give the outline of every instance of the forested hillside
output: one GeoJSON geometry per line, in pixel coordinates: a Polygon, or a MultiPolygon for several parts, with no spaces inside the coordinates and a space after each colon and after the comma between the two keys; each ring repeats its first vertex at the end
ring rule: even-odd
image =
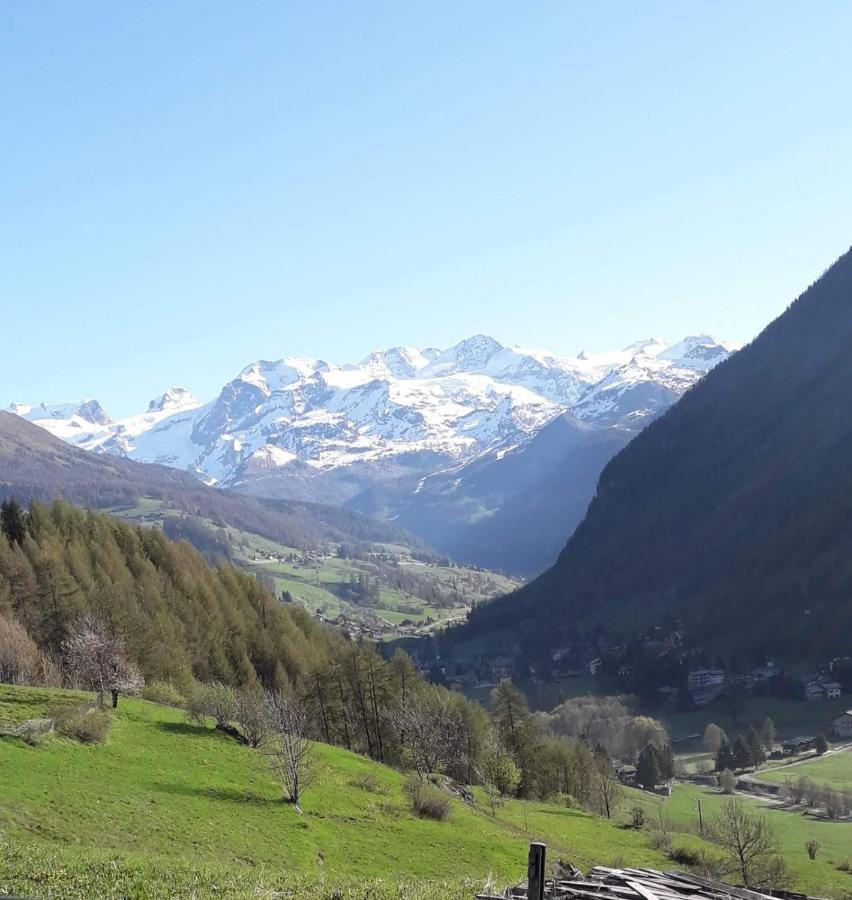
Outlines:
{"type": "Polygon", "coordinates": [[[21,502],[48,501],[61,497],[73,503],[98,509],[133,508],[141,498],[149,498],[194,518],[243,530],[292,547],[308,548],[319,541],[383,541],[418,544],[414,538],[393,524],[377,522],[352,511],[299,501],[263,500],[206,486],[189,473],[159,465],[138,463],[111,455],[91,453],[69,445],[17,416],[0,411],[0,497],[13,496],[21,502]]]}
{"type": "Polygon", "coordinates": [[[589,510],[553,568],[530,585],[472,614],[465,638],[508,630],[537,634],[542,645],[554,645],[569,632],[597,626],[629,636],[639,626],[679,618],[691,634],[742,648],[802,658],[847,653],[852,636],[852,410],[849,399],[852,371],[852,251],[840,259],[749,346],[713,370],[662,417],[648,427],[606,466],[589,510]]]}
{"type": "Polygon", "coordinates": [[[105,515],[80,510],[60,501],[49,507],[35,503],[29,512],[5,504],[0,542],[0,614],[20,621],[40,648],[57,657],[76,620],[91,613],[124,641],[129,654],[147,679],[167,680],[186,687],[195,679],[216,680],[235,685],[261,680],[270,686],[294,681],[328,656],[333,636],[314,622],[302,608],[283,606],[254,578],[228,565],[213,567],[186,542],[174,543],[157,529],[133,527],[105,515]]]}

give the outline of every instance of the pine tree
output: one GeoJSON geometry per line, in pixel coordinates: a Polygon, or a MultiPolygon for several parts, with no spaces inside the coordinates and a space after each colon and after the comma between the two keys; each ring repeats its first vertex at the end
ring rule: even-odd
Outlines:
{"type": "Polygon", "coordinates": [[[674,755],[670,744],[665,744],[662,748],[651,745],[655,753],[662,781],[670,781],[674,776],[674,755]]]}
{"type": "Polygon", "coordinates": [[[767,753],[771,753],[773,749],[777,736],[776,728],[772,719],[767,717],[761,726],[760,733],[761,744],[767,753]]]}
{"type": "Polygon", "coordinates": [[[749,752],[750,760],[750,764],[756,767],[762,764],[765,759],[765,753],[761,739],[756,729],[752,726],[745,732],[744,739],[749,752]]]}
{"type": "Polygon", "coordinates": [[[654,746],[648,744],[641,752],[638,759],[637,768],[637,782],[645,789],[651,790],[661,781],[661,774],[654,746]]]}
{"type": "Polygon", "coordinates": [[[26,534],[26,520],[24,512],[18,502],[13,498],[0,504],[0,527],[10,544],[21,544],[26,534]]]}
{"type": "Polygon", "coordinates": [[[736,758],[729,742],[726,737],[721,743],[715,757],[715,765],[716,771],[721,772],[728,770],[733,770],[736,766],[736,758]]]}
{"type": "Polygon", "coordinates": [[[743,769],[749,767],[752,763],[753,757],[753,753],[746,740],[741,733],[735,740],[733,748],[733,755],[736,768],[743,769]]]}

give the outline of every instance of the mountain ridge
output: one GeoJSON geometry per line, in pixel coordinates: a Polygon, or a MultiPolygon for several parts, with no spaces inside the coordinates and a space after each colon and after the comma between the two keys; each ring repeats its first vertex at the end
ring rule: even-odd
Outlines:
{"type": "Polygon", "coordinates": [[[852,637],[852,610],[847,602],[852,582],[852,468],[847,452],[852,438],[852,415],[847,390],[852,380],[852,249],[837,261],[750,344],[718,366],[610,460],[602,472],[588,512],[566,544],[554,566],[525,588],[473,613],[466,633],[483,635],[499,630],[534,629],[535,620],[550,622],[547,641],[564,639],[565,629],[604,627],[627,634],[662,620],[678,620],[703,639],[738,645],[752,653],[815,655],[841,650],[852,637]]]}
{"type": "Polygon", "coordinates": [[[606,460],[735,348],[701,334],[670,345],[656,338],[640,340],[619,351],[568,358],[546,350],[505,345],[480,333],[445,349],[400,347],[374,351],[357,364],[335,364],[319,358],[299,357],[254,361],[225,384],[215,399],[204,403],[177,386],[151,401],[146,412],[113,422],[98,402],[12,407],[13,411],[72,444],[94,452],[186,470],[205,483],[261,497],[345,506],[373,517],[401,523],[453,559],[526,577],[537,574],[553,561],[565,537],[579,521],[593,493],[596,477],[606,460]],[[554,436],[561,428],[566,440],[560,458],[554,436]]]}
{"type": "Polygon", "coordinates": [[[593,423],[604,416],[608,425],[623,415],[651,416],[734,348],[706,336],[695,336],[670,346],[658,341],[642,341],[614,354],[583,354],[573,360],[548,351],[505,346],[487,335],[474,335],[443,351],[401,347],[374,351],[358,364],[333,365],[320,359],[288,357],[252,362],[224,386],[217,397],[203,404],[184,389],[173,387],[150,402],[146,412],[113,421],[97,401],[35,406],[13,403],[9,410],[86,449],[187,469],[209,483],[250,489],[253,469],[284,471],[300,461],[318,473],[348,465],[434,453],[455,464],[472,460],[484,453],[526,442],[560,414],[571,409],[577,417],[593,423]],[[664,399],[631,398],[619,405],[626,392],[636,392],[661,391],[664,399]],[[694,359],[696,346],[705,355],[694,359]]]}

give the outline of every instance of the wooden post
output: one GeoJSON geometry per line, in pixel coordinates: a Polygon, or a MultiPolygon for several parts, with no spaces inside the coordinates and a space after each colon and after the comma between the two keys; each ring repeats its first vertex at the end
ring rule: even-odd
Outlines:
{"type": "Polygon", "coordinates": [[[528,862],[528,891],[527,896],[528,900],[544,900],[545,868],[546,847],[544,843],[535,842],[530,844],[528,862]]]}

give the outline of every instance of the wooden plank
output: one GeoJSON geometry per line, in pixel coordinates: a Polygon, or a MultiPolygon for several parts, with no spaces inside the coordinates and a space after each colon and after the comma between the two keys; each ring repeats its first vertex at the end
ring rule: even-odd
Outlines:
{"type": "Polygon", "coordinates": [[[649,888],[637,882],[630,880],[626,880],[626,885],[636,892],[644,900],[660,900],[657,894],[649,888]]]}

